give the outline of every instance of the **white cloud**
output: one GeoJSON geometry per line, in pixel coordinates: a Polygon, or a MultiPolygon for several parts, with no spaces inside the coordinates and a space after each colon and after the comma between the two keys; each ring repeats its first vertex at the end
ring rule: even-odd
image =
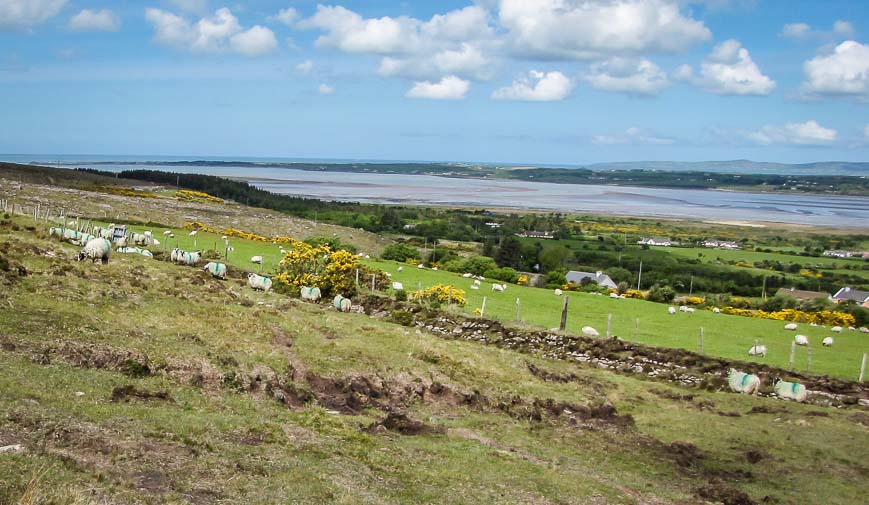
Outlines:
{"type": "Polygon", "coordinates": [[[295,22],[299,19],[299,15],[296,9],[292,8],[286,8],[279,11],[276,15],[269,17],[269,20],[282,23],[288,26],[293,26],[295,22]]]}
{"type": "Polygon", "coordinates": [[[717,45],[701,64],[699,76],[693,78],[693,69],[682,66],[674,73],[674,78],[689,80],[696,85],[713,93],[725,95],[768,95],[775,88],[776,84],[772,79],[762,73],[759,68],[752,59],[748,50],[742,47],[739,41],[731,39],[717,45]]]}
{"type": "Polygon", "coordinates": [[[805,23],[792,23],[784,25],[784,26],[780,35],[783,37],[797,39],[807,38],[812,32],[811,27],[805,23]]]}
{"type": "Polygon", "coordinates": [[[495,90],[492,95],[492,99],[503,100],[548,101],[558,101],[567,98],[573,89],[574,83],[562,73],[557,71],[547,72],[531,71],[528,75],[522,76],[513,82],[512,85],[495,90]]]}
{"type": "Polygon", "coordinates": [[[68,0],[0,0],[0,29],[7,28],[27,28],[32,27],[56,16],[66,4],[68,0]]]}
{"type": "Polygon", "coordinates": [[[277,48],[278,44],[277,40],[273,32],[269,29],[259,25],[255,25],[249,29],[233,35],[230,40],[230,44],[233,50],[241,54],[248,56],[259,56],[270,52],[277,48]]]}
{"type": "Polygon", "coordinates": [[[299,74],[306,75],[311,73],[314,67],[314,62],[311,60],[307,60],[296,65],[295,69],[299,74]]]}
{"type": "Polygon", "coordinates": [[[111,10],[106,9],[95,11],[88,9],[84,9],[70,19],[68,24],[68,28],[79,31],[120,31],[121,21],[111,10]]]}
{"type": "Polygon", "coordinates": [[[470,82],[455,76],[447,76],[436,82],[424,81],[416,82],[412,88],[407,92],[406,96],[411,98],[446,100],[451,100],[464,99],[470,88],[470,82]]]}
{"type": "Polygon", "coordinates": [[[788,24],[784,25],[782,31],[779,35],[782,37],[798,40],[820,39],[827,40],[854,37],[857,32],[850,22],[843,20],[836,20],[829,31],[819,30],[814,29],[806,23],[801,22],[788,24]]]}
{"type": "Polygon", "coordinates": [[[863,99],[869,99],[869,45],[865,45],[852,40],[848,40],[836,46],[832,53],[818,56],[804,63],[804,71],[807,80],[803,83],[803,91],[811,95],[846,95],[857,96],[863,99]]]}
{"type": "Polygon", "coordinates": [[[654,63],[648,60],[635,60],[616,57],[604,62],[597,63],[591,66],[589,71],[582,77],[595,88],[607,91],[621,92],[636,95],[655,95],[668,86],[669,82],[666,74],[654,63]]]}
{"type": "Polygon", "coordinates": [[[428,79],[435,78],[445,75],[454,75],[473,78],[477,80],[487,80],[491,78],[490,61],[477,46],[469,43],[463,43],[460,47],[441,51],[427,57],[422,56],[397,58],[388,56],[382,58],[377,72],[383,76],[399,76],[414,79],[428,79]]]}
{"type": "Polygon", "coordinates": [[[678,0],[500,0],[499,20],[509,32],[513,50],[521,55],[550,59],[590,59],[621,54],[636,54],[657,51],[673,52],[682,51],[693,44],[711,39],[711,31],[701,22],[683,14],[678,0]]]}
{"type": "Polygon", "coordinates": [[[154,41],[164,45],[184,49],[197,53],[209,53],[234,52],[248,56],[258,56],[274,50],[278,44],[273,32],[267,28],[257,25],[245,30],[240,25],[237,18],[226,8],[218,9],[212,17],[202,18],[193,25],[182,17],[160,9],[148,8],[146,12],[146,19],[154,26],[155,32],[154,41]]]}
{"type": "Polygon", "coordinates": [[[332,86],[324,83],[319,85],[318,89],[318,93],[324,95],[331,95],[335,93],[335,88],[332,86]]]}
{"type": "Polygon", "coordinates": [[[829,145],[837,140],[837,131],[823,127],[813,119],[802,123],[788,123],[784,125],[767,125],[756,131],[746,131],[740,132],[743,137],[752,142],[761,145],[768,145],[779,144],[805,146],[818,146],[829,145]]]}
{"type": "Polygon", "coordinates": [[[865,124],[863,131],[864,139],[868,141],[869,141],[869,124],[867,124],[866,126],[865,124]]]}
{"type": "Polygon", "coordinates": [[[648,133],[637,127],[630,127],[623,134],[613,135],[597,135],[592,137],[591,142],[598,145],[671,145],[675,143],[674,139],[658,137],[648,133]]]}

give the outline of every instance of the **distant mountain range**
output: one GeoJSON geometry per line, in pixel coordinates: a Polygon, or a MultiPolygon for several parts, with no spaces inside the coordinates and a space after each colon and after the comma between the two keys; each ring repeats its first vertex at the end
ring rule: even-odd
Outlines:
{"type": "Polygon", "coordinates": [[[869,176],[869,162],[842,162],[834,161],[797,164],[792,164],[768,162],[757,162],[749,160],[733,160],[729,161],[680,162],[672,161],[622,162],[600,163],[589,165],[585,168],[593,170],[642,170],[675,171],[734,173],[789,175],[828,175],[869,176]]]}

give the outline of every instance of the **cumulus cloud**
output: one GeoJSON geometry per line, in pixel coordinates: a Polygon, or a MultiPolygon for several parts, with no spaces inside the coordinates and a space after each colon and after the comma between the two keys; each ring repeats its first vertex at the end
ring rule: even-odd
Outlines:
{"type": "Polygon", "coordinates": [[[762,72],[752,59],[748,50],[741,46],[739,41],[731,39],[717,45],[701,64],[699,76],[694,76],[693,69],[684,65],[678,68],[674,74],[674,78],[690,81],[696,85],[713,93],[725,95],[769,95],[777,84],[762,72]]]}
{"type": "Polygon", "coordinates": [[[864,126],[863,132],[864,140],[869,141],[869,124],[868,124],[864,126]]]}
{"type": "Polygon", "coordinates": [[[299,20],[299,15],[296,9],[292,8],[286,8],[279,11],[276,15],[269,17],[269,20],[282,23],[288,26],[293,26],[296,21],[299,20]]]}
{"type": "Polygon", "coordinates": [[[802,146],[820,146],[829,145],[837,140],[837,130],[822,127],[816,120],[809,120],[803,123],[788,123],[784,125],[767,125],[756,131],[745,131],[741,133],[744,138],[759,145],[769,145],[778,144],[802,146]]]}
{"type": "Polygon", "coordinates": [[[549,59],[591,59],[621,54],[635,54],[655,51],[676,52],[711,38],[711,31],[701,22],[683,14],[678,0],[499,0],[499,19],[509,33],[513,50],[521,55],[549,59]]]}
{"type": "Polygon", "coordinates": [[[210,53],[233,52],[249,56],[257,56],[273,51],[277,46],[277,40],[270,29],[257,25],[245,30],[240,25],[237,18],[226,8],[218,9],[213,16],[204,18],[193,24],[181,16],[155,8],[147,8],[146,13],[146,20],[152,24],[155,30],[154,40],[163,45],[188,50],[195,53],[210,53]]]}
{"type": "Polygon", "coordinates": [[[843,20],[836,20],[830,30],[816,30],[806,23],[801,22],[788,24],[785,25],[779,35],[782,37],[797,40],[820,39],[837,39],[854,37],[856,30],[850,22],[843,20]]]}
{"type": "Polygon", "coordinates": [[[863,99],[869,99],[869,45],[865,45],[852,40],[848,40],[836,46],[831,53],[818,56],[804,63],[804,71],[806,79],[803,85],[803,91],[810,95],[821,96],[853,96],[863,99]]]}
{"type": "Polygon", "coordinates": [[[96,11],[85,9],[75,15],[69,20],[68,27],[73,30],[80,31],[116,31],[120,30],[121,22],[119,18],[111,11],[107,9],[96,11]]]}
{"type": "Polygon", "coordinates": [[[56,16],[66,4],[68,0],[0,0],[0,29],[7,28],[15,29],[28,28],[32,27],[56,16]]]}
{"type": "Polygon", "coordinates": [[[489,68],[492,62],[486,53],[494,44],[494,31],[489,24],[489,12],[478,4],[434,16],[427,21],[405,16],[394,17],[366,18],[342,6],[327,6],[319,5],[314,15],[298,22],[296,26],[306,29],[315,29],[324,32],[316,39],[315,46],[333,48],[349,53],[378,55],[382,57],[378,71],[382,76],[398,76],[418,80],[434,80],[447,75],[483,80],[492,76],[489,68]]]}
{"type": "Polygon", "coordinates": [[[607,91],[621,92],[633,95],[656,95],[670,84],[666,74],[654,63],[645,59],[640,60],[626,59],[617,57],[603,62],[593,64],[583,78],[595,88],[607,91]]]}
{"type": "Polygon", "coordinates": [[[296,65],[296,70],[299,74],[306,75],[311,73],[314,67],[314,62],[311,60],[307,60],[296,65]]]}
{"type": "Polygon", "coordinates": [[[412,88],[407,92],[406,96],[410,98],[448,100],[464,99],[470,88],[470,82],[455,76],[446,76],[437,82],[425,81],[416,82],[412,88]]]}
{"type": "Polygon", "coordinates": [[[555,71],[549,72],[531,71],[526,75],[522,76],[513,82],[512,85],[495,90],[492,95],[492,99],[503,100],[546,101],[558,101],[567,98],[570,94],[574,86],[573,82],[561,72],[555,71]]]}
{"type": "Polygon", "coordinates": [[[169,0],[169,2],[178,8],[187,12],[198,14],[205,14],[208,10],[208,0],[169,0]]]}
{"type": "Polygon", "coordinates": [[[675,143],[673,139],[656,136],[648,133],[637,127],[632,127],[627,129],[624,133],[615,135],[597,135],[592,137],[591,142],[598,145],[671,145],[675,143]]]}
{"type": "Polygon", "coordinates": [[[319,85],[318,89],[318,93],[324,95],[331,95],[335,93],[335,88],[332,86],[324,83],[319,85]]]}

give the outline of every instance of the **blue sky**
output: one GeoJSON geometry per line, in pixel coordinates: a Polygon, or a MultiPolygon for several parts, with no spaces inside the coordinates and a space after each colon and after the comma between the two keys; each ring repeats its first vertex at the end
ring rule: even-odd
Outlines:
{"type": "Polygon", "coordinates": [[[653,0],[306,1],[162,0],[0,0],[0,153],[348,158],[577,164],[606,161],[747,159],[788,162],[869,159],[869,1],[653,0]]]}

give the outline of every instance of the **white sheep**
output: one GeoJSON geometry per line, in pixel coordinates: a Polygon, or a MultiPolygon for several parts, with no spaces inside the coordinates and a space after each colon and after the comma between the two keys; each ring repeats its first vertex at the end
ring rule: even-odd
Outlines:
{"type": "Polygon", "coordinates": [[[862,333],[869,333],[869,328],[865,327],[860,327],[859,330],[862,333]]]}
{"type": "Polygon", "coordinates": [[[203,267],[203,271],[210,273],[213,277],[221,279],[226,281],[227,267],[224,263],[216,262],[209,262],[203,267]]]}
{"type": "Polygon", "coordinates": [[[253,256],[250,261],[253,263],[260,264],[264,263],[263,262],[263,257],[261,256],[253,256]]]}
{"type": "Polygon", "coordinates": [[[309,301],[316,302],[321,299],[321,290],[317,287],[310,287],[302,286],[300,290],[301,299],[309,301]]]}
{"type": "Polygon", "coordinates": [[[248,284],[252,289],[257,290],[261,290],[267,292],[271,290],[272,286],[272,281],[270,278],[257,275],[258,274],[250,273],[248,275],[248,284]]]}
{"type": "Polygon", "coordinates": [[[470,278],[474,275],[470,273],[466,273],[461,276],[464,278],[470,278]]]}
{"type": "Polygon", "coordinates": [[[473,283],[474,286],[480,286],[480,284],[481,284],[479,280],[475,279],[473,283]]]}
{"type": "Polygon", "coordinates": [[[620,296],[616,293],[609,293],[609,297],[611,298],[618,299],[619,297],[620,296]]]}
{"type": "Polygon", "coordinates": [[[713,307],[712,312],[717,314],[721,312],[720,308],[716,307],[713,307]]]}
{"type": "Polygon", "coordinates": [[[851,326],[850,325],[847,329],[850,331],[855,331],[856,329],[855,327],[851,326]]]}
{"type": "Polygon", "coordinates": [[[432,267],[433,272],[434,271],[438,271],[438,267],[432,267]]]}
{"type": "Polygon", "coordinates": [[[808,346],[809,342],[807,336],[799,334],[798,334],[794,336],[794,341],[797,345],[804,346],[808,346]]]}
{"type": "Polygon", "coordinates": [[[168,230],[167,230],[163,232],[163,235],[166,236],[172,235],[172,231],[168,230]]]}
{"type": "Polygon", "coordinates": [[[774,389],[777,396],[783,399],[792,400],[798,402],[804,402],[807,398],[807,392],[805,386],[799,383],[788,382],[781,380],[777,380],[774,385],[774,389]]]}
{"type": "Polygon", "coordinates": [[[728,384],[733,391],[744,394],[756,394],[760,387],[761,382],[759,376],[745,373],[731,368],[728,375],[728,384]]]}
{"type": "Polygon", "coordinates": [[[506,287],[506,286],[501,284],[493,283],[492,286],[492,291],[502,292],[505,291],[506,287]]]}
{"type": "Polygon", "coordinates": [[[679,311],[688,313],[687,312],[689,311],[689,307],[685,306],[687,305],[683,305],[679,307],[679,311]]]}
{"type": "Polygon", "coordinates": [[[557,288],[554,290],[554,294],[557,296],[562,296],[563,292],[561,289],[557,288]]]}
{"type": "Polygon", "coordinates": [[[421,263],[417,265],[418,270],[419,269],[423,269],[425,268],[423,264],[422,265],[421,263]]]}
{"type": "Polygon", "coordinates": [[[192,231],[187,235],[190,236],[191,236],[191,237],[196,235],[197,233],[197,231],[195,230],[193,231],[192,231]]]}
{"type": "Polygon", "coordinates": [[[784,326],[785,331],[786,330],[793,331],[798,329],[798,325],[795,323],[789,323],[784,326]]]}
{"type": "Polygon", "coordinates": [[[581,330],[581,332],[583,336],[592,337],[597,337],[599,336],[599,332],[594,328],[590,326],[583,326],[581,330]]]}
{"type": "Polygon", "coordinates": [[[397,269],[397,271],[401,272],[402,270],[403,272],[403,266],[399,266],[397,269]]]}
{"type": "Polygon", "coordinates": [[[85,246],[79,254],[78,261],[81,261],[85,259],[90,259],[95,263],[98,259],[104,264],[108,264],[111,251],[111,244],[108,240],[101,238],[93,238],[87,242],[85,246]]]}
{"type": "Polygon", "coordinates": [[[398,291],[404,290],[404,288],[403,283],[395,281],[397,282],[392,282],[392,289],[398,291]]]}
{"type": "Polygon", "coordinates": [[[201,259],[201,252],[186,252],[180,249],[174,248],[172,252],[170,257],[173,262],[184,265],[193,266],[197,265],[201,259]]]}
{"type": "Polygon", "coordinates": [[[828,336],[822,340],[822,345],[826,347],[830,347],[834,344],[834,340],[832,336],[828,336]]]}
{"type": "Polygon", "coordinates": [[[145,249],[133,247],[120,247],[116,249],[118,253],[127,254],[139,254],[149,258],[153,257],[153,253],[145,249]]]}
{"type": "Polygon", "coordinates": [[[668,313],[672,315],[675,315],[677,312],[676,308],[672,306],[668,307],[668,313]]]}
{"type": "Polygon", "coordinates": [[[830,331],[834,333],[841,333],[842,331],[842,327],[840,326],[835,326],[831,328],[830,331]]]}
{"type": "Polygon", "coordinates": [[[471,284],[470,289],[475,290],[479,290],[479,285],[472,285],[471,284]]]}
{"type": "Polygon", "coordinates": [[[333,300],[333,305],[338,311],[343,312],[349,312],[352,306],[352,301],[348,298],[346,298],[341,295],[336,295],[333,300]]]}
{"type": "Polygon", "coordinates": [[[687,307],[685,311],[687,313],[695,313],[696,309],[692,307],[687,307]]]}
{"type": "Polygon", "coordinates": [[[748,352],[748,356],[758,356],[765,357],[767,352],[767,347],[764,345],[758,345],[750,348],[748,352]]]}

